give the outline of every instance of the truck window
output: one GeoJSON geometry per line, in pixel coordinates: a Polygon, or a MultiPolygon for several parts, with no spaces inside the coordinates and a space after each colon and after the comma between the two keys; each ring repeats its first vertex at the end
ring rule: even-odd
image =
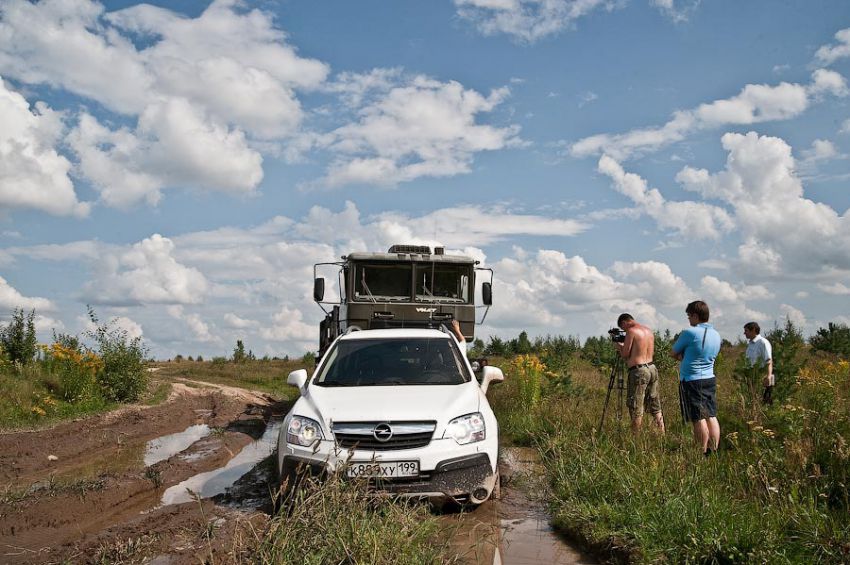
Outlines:
{"type": "Polygon", "coordinates": [[[426,302],[439,301],[451,303],[469,303],[469,290],[470,284],[469,267],[464,265],[428,264],[415,266],[415,297],[417,301],[426,302]]]}
{"type": "Polygon", "coordinates": [[[355,266],[354,295],[354,300],[369,301],[373,299],[380,301],[410,301],[412,268],[411,264],[359,264],[355,266]]]}

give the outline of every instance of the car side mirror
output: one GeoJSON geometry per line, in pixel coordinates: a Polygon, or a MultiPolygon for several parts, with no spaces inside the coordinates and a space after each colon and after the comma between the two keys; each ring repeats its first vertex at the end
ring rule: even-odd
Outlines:
{"type": "Polygon", "coordinates": [[[308,376],[306,369],[299,369],[289,373],[287,380],[287,384],[297,387],[303,390],[306,384],[308,376]]]}
{"type": "Polygon", "coordinates": [[[488,306],[492,305],[492,284],[489,282],[484,282],[482,285],[482,300],[483,304],[488,306]]]}
{"type": "Polygon", "coordinates": [[[483,369],[483,373],[481,387],[483,392],[486,394],[491,383],[504,381],[504,374],[500,368],[491,366],[485,366],[483,369]]]}
{"type": "Polygon", "coordinates": [[[314,280],[314,286],[313,293],[314,301],[318,302],[322,302],[324,297],[325,287],[325,280],[323,277],[319,277],[314,280]]]}

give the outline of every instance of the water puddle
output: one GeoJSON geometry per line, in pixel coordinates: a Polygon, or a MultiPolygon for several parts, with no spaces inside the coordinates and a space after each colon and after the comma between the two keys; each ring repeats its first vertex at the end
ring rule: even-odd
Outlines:
{"type": "Polygon", "coordinates": [[[194,443],[210,434],[211,430],[207,424],[197,424],[189,427],[184,431],[159,437],[148,442],[147,443],[144,456],[144,462],[145,466],[150,466],[158,462],[166,460],[189,447],[194,443]]]}
{"type": "Polygon", "coordinates": [[[245,447],[223,467],[212,471],[201,473],[167,489],[162,496],[161,505],[168,505],[184,503],[194,500],[194,495],[204,498],[212,497],[223,493],[244,475],[250,471],[261,461],[273,453],[276,447],[281,421],[270,422],[261,438],[245,447]]]}
{"type": "Polygon", "coordinates": [[[497,555],[493,563],[521,565],[529,565],[543,563],[558,565],[588,563],[581,554],[564,543],[552,529],[546,516],[537,516],[528,518],[509,520],[501,520],[501,537],[497,555]]]}
{"type": "Polygon", "coordinates": [[[514,448],[505,448],[500,455],[500,466],[502,473],[502,499],[488,501],[473,511],[456,515],[443,516],[444,522],[455,528],[452,543],[463,563],[473,564],[514,565],[526,565],[543,563],[560,565],[596,563],[592,559],[578,551],[552,529],[546,512],[540,501],[530,498],[524,490],[535,491],[535,485],[530,483],[521,488],[517,485],[519,478],[540,476],[538,458],[534,449],[514,448]]]}

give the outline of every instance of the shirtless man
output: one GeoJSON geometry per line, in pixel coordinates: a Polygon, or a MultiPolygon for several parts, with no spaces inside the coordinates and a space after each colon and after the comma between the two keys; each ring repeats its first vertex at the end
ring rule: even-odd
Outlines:
{"type": "Polygon", "coordinates": [[[624,343],[614,343],[620,355],[625,360],[628,371],[627,403],[630,414],[633,433],[637,434],[640,430],[644,411],[648,411],[653,417],[660,432],[664,434],[665,428],[661,407],[659,392],[658,371],[653,362],[654,348],[654,334],[649,328],[636,322],[630,314],[624,313],[618,317],[617,323],[618,327],[626,332],[624,343]]]}

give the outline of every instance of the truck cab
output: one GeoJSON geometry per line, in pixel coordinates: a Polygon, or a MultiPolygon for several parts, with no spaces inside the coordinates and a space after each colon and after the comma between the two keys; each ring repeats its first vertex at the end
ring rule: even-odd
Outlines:
{"type": "Polygon", "coordinates": [[[320,325],[320,337],[317,357],[321,358],[336,337],[353,329],[432,328],[457,320],[467,341],[473,341],[476,322],[476,307],[475,300],[476,276],[483,274],[487,279],[481,285],[482,306],[489,309],[492,302],[492,270],[478,267],[478,261],[463,255],[447,255],[442,247],[435,248],[433,254],[429,246],[392,245],[386,253],[356,252],[343,256],[339,262],[314,264],[314,299],[326,314],[320,325]],[[326,270],[330,267],[338,269],[339,300],[335,302],[325,302],[326,278],[318,276],[319,269],[326,270]]]}

